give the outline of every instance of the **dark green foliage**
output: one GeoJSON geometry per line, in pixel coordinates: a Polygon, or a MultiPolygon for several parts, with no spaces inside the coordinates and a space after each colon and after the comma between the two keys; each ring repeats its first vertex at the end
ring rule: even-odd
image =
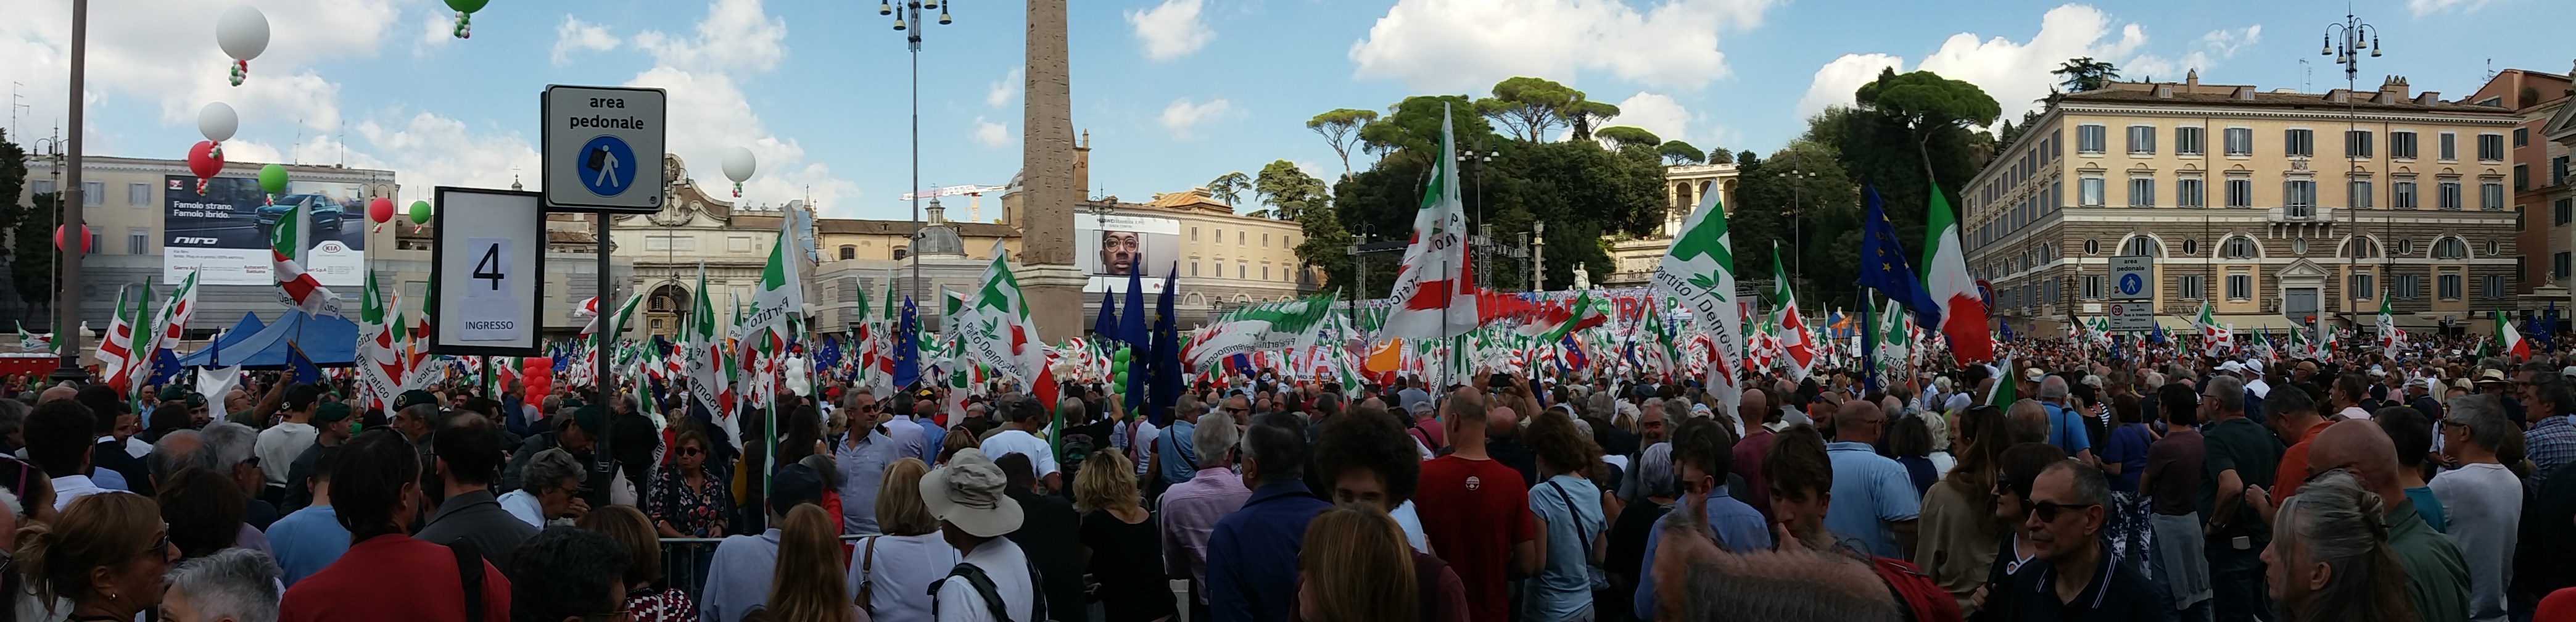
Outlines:
{"type": "MultiPolygon", "coordinates": [[[[1690,144],[1679,140],[1671,140],[1661,144],[1657,149],[1667,164],[1698,164],[1707,161],[1708,155],[1690,144]]],[[[1725,155],[1721,149],[1719,155],[1725,155]]]]}

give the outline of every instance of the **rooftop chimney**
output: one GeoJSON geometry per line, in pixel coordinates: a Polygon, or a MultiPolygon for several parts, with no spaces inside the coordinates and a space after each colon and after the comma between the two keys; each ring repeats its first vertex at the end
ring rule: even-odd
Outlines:
{"type": "Polygon", "coordinates": [[[2195,89],[2199,84],[2199,80],[2196,68],[2187,71],[2185,83],[2188,87],[2195,89]]]}
{"type": "Polygon", "coordinates": [[[2382,97],[2382,101],[2392,101],[2405,99],[2410,96],[2408,83],[2406,77],[2399,75],[2389,75],[2385,79],[2379,90],[2383,93],[2389,94],[2382,97]]]}

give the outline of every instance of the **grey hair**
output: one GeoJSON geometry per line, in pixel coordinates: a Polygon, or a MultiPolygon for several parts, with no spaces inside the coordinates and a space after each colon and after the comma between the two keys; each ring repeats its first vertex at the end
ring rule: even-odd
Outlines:
{"type": "Polygon", "coordinates": [[[152,476],[166,482],[179,471],[193,466],[216,471],[216,455],[203,440],[200,433],[194,430],[182,429],[169,432],[153,444],[154,449],[147,457],[147,465],[152,476]],[[177,446],[187,441],[199,441],[183,451],[177,446]]]}
{"type": "Polygon", "coordinates": [[[275,622],[279,616],[281,569],[268,555],[254,550],[238,548],[227,548],[208,556],[188,560],[174,567],[165,578],[169,590],[184,593],[195,610],[192,619],[209,620],[228,618],[242,622],[275,622]]]}
{"type": "Polygon", "coordinates": [[[2451,399],[2448,403],[2446,420],[2467,427],[2470,433],[2470,441],[2491,451],[2502,448],[2510,434],[2516,431],[2515,426],[2507,420],[2494,396],[2481,394],[2473,394],[2451,399]]]}
{"type": "Polygon", "coordinates": [[[1691,412],[1690,401],[1677,397],[1662,401],[1661,405],[1667,421],[1676,424],[1689,418],[1691,412]]]}
{"type": "Polygon", "coordinates": [[[2151,390],[2157,389],[2167,384],[2166,377],[2163,373],[2153,371],[2149,371],[2144,374],[2146,389],[2151,390]]]}
{"type": "Polygon", "coordinates": [[[236,465],[253,457],[258,433],[248,426],[228,421],[220,421],[208,425],[199,432],[206,448],[200,451],[210,451],[213,458],[212,468],[219,474],[229,474],[236,465]]]}
{"type": "Polygon", "coordinates": [[[1675,493],[1678,483],[1675,469],[1671,456],[1672,444],[1668,442],[1659,442],[1642,451],[1635,466],[1637,470],[1637,481],[1641,487],[1641,494],[1645,496],[1666,496],[1675,493]]]}
{"type": "MultiPolygon", "coordinates": [[[[2277,546],[2285,543],[2300,550],[2294,553],[2312,563],[2325,563],[2330,569],[2328,584],[2312,595],[2302,619],[2413,620],[2410,600],[2396,594],[2406,583],[2403,567],[2388,544],[2388,533],[2382,519],[2386,500],[2367,489],[2359,477],[2347,471],[2329,471],[2301,485],[2296,496],[2285,499],[2272,524],[2277,546]]],[[[2295,554],[2284,548],[2282,556],[2295,554]]]]}
{"type": "Polygon", "coordinates": [[[577,483],[585,472],[582,466],[571,454],[560,448],[550,448],[535,454],[525,466],[521,480],[523,489],[531,494],[541,494],[555,488],[565,479],[574,479],[577,483]]]}
{"type": "Polygon", "coordinates": [[[2043,400],[2061,400],[2068,396],[2070,389],[2063,376],[2049,375],[2041,381],[2038,393],[2038,397],[2043,400]]]}
{"type": "Polygon", "coordinates": [[[2076,504],[2104,506],[2108,512],[2112,501],[2111,493],[2106,475],[2099,468],[2092,468],[2075,458],[2065,458],[2050,465],[2043,472],[2062,470],[2067,471],[2074,477],[2072,486],[2076,504]]]}
{"type": "Polygon", "coordinates": [[[2205,395],[2217,401],[2215,407],[2224,412],[2241,414],[2244,408],[2244,386],[2242,380],[2230,375],[2214,375],[2208,382],[2205,395]]]}
{"type": "Polygon", "coordinates": [[[1204,421],[1197,425],[1191,436],[1193,447],[1198,453],[1198,467],[1205,468],[1223,464],[1227,457],[1226,451],[1235,447],[1241,436],[1240,432],[1229,418],[1219,418],[1212,420],[1204,421]]]}

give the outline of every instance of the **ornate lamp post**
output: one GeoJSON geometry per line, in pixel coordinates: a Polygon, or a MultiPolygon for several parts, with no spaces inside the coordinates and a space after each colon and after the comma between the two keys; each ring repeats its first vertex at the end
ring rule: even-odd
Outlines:
{"type": "Polygon", "coordinates": [[[911,59],[911,185],[910,200],[915,228],[909,236],[910,260],[912,286],[906,288],[907,294],[919,302],[918,293],[913,290],[921,285],[920,247],[923,236],[920,179],[919,54],[922,48],[923,34],[922,12],[927,9],[940,11],[936,22],[941,25],[951,24],[953,20],[945,5],[936,0],[911,0],[899,5],[887,0],[881,0],[880,15],[895,15],[893,30],[904,33],[911,59]]]}
{"type": "MultiPolygon", "coordinates": [[[[2348,125],[2345,137],[2347,144],[2346,167],[2350,166],[2350,159],[2361,154],[2350,145],[2358,128],[2357,104],[2348,94],[2356,89],[2358,66],[2363,51],[2367,50],[2370,57],[2380,57],[2384,49],[2378,43],[2378,29],[2349,13],[2341,22],[2327,24],[2321,55],[2335,56],[2334,62],[2343,66],[2347,79],[2347,102],[2348,125]]],[[[2344,309],[2347,322],[2357,325],[2355,301],[2370,292],[2346,292],[2344,309]]],[[[2350,289],[2357,270],[2358,253],[2347,252],[2346,290],[2350,289]]],[[[2360,233],[2356,201],[2347,200],[2346,211],[2351,212],[2351,235],[2358,237],[2360,233]]],[[[2385,260],[2379,278],[2389,278],[2385,260]]],[[[2383,226],[2388,222],[2384,217],[2383,226]]]]}

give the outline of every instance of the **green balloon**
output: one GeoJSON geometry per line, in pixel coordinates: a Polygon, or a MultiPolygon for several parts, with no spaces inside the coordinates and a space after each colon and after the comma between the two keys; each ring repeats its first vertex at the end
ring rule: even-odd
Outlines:
{"type": "Polygon", "coordinates": [[[1123,393],[1128,382],[1128,374],[1122,370],[1115,374],[1113,390],[1120,393],[1123,393]]]}
{"type": "Polygon", "coordinates": [[[288,172],[282,165],[273,163],[262,166],[258,175],[259,184],[263,191],[270,194],[281,194],[286,191],[289,179],[288,172]]]}
{"type": "Polygon", "coordinates": [[[488,0],[445,0],[445,3],[451,8],[457,11],[467,13],[472,13],[478,11],[488,4],[488,0]]]}
{"type": "Polygon", "coordinates": [[[1123,347],[1113,353],[1113,361],[1124,362],[1131,360],[1131,349],[1127,347],[1123,347]]]}
{"type": "Polygon", "coordinates": [[[432,217],[432,208],[430,203],[426,201],[415,201],[409,207],[408,213],[409,219],[417,225],[426,225],[432,217]]]}

